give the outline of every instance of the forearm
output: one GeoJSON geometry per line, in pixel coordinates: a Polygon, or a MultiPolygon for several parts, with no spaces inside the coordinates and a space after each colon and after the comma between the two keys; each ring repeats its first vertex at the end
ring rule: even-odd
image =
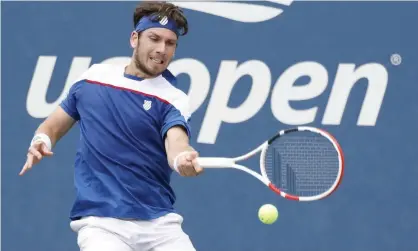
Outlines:
{"type": "Polygon", "coordinates": [[[35,134],[44,134],[48,136],[51,142],[52,148],[71,128],[74,125],[75,121],[69,116],[59,107],[54,113],[49,116],[46,120],[41,123],[35,132],[35,134]]]}
{"type": "Polygon", "coordinates": [[[180,153],[188,151],[195,151],[193,147],[192,147],[188,144],[187,144],[180,143],[173,146],[167,154],[168,159],[168,163],[169,163],[172,168],[173,166],[174,160],[180,153]]]}
{"type": "Polygon", "coordinates": [[[166,143],[167,159],[170,166],[171,167],[173,167],[173,163],[175,158],[181,153],[187,151],[195,151],[195,150],[189,143],[189,139],[186,133],[180,128],[172,128],[167,134],[166,143]]]}
{"type": "Polygon", "coordinates": [[[54,147],[56,143],[63,135],[46,121],[42,122],[44,123],[41,123],[35,132],[35,135],[42,134],[44,134],[48,136],[51,142],[52,147],[54,147]]]}

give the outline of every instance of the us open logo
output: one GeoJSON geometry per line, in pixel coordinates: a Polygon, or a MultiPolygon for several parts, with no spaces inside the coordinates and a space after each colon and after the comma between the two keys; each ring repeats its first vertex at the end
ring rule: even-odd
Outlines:
{"type": "Polygon", "coordinates": [[[158,22],[162,25],[166,25],[168,22],[168,18],[165,16],[158,22]]]}
{"type": "Polygon", "coordinates": [[[152,101],[148,100],[144,100],[143,108],[147,111],[151,108],[152,104],[152,101]]]}

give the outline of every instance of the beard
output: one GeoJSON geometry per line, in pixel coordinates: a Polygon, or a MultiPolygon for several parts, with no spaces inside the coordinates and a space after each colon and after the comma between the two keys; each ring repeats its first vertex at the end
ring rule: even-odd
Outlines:
{"type": "Polygon", "coordinates": [[[138,43],[135,54],[134,59],[135,66],[142,72],[149,76],[150,77],[155,77],[161,74],[164,71],[158,72],[153,72],[147,69],[145,62],[144,63],[141,59],[141,57],[139,54],[139,43],[138,43]]]}

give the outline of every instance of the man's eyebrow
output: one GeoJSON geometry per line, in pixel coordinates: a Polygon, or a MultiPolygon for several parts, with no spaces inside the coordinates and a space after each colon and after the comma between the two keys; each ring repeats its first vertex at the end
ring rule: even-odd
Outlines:
{"type": "Polygon", "coordinates": [[[159,35],[151,31],[150,30],[150,35],[154,35],[160,37],[159,35]]]}
{"type": "MultiPolygon", "coordinates": [[[[150,31],[149,34],[149,35],[153,35],[158,37],[158,38],[162,37],[154,32],[150,31]]],[[[169,41],[175,43],[177,43],[177,39],[169,39],[171,38],[167,39],[169,41]]]]}

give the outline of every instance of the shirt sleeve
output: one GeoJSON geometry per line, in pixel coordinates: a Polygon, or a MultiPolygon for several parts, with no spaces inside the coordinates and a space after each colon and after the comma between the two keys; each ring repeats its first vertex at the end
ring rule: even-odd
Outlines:
{"type": "Polygon", "coordinates": [[[80,81],[72,85],[67,95],[64,100],[60,103],[60,107],[70,116],[75,120],[79,120],[80,116],[77,107],[77,102],[79,94],[81,83],[84,81],[80,81]]]}
{"type": "Polygon", "coordinates": [[[164,113],[163,120],[163,124],[161,130],[161,137],[164,139],[168,130],[174,126],[182,126],[186,131],[189,138],[191,138],[191,134],[190,119],[191,116],[189,110],[189,102],[187,97],[183,97],[172,104],[167,105],[167,107],[164,113]]]}
{"type": "Polygon", "coordinates": [[[84,72],[75,80],[68,93],[64,100],[60,103],[60,107],[70,116],[74,119],[76,120],[80,120],[80,115],[78,111],[77,106],[78,97],[80,96],[81,86],[83,82],[87,79],[89,74],[93,71],[96,71],[98,65],[97,64],[93,64],[89,69],[84,72]]]}

